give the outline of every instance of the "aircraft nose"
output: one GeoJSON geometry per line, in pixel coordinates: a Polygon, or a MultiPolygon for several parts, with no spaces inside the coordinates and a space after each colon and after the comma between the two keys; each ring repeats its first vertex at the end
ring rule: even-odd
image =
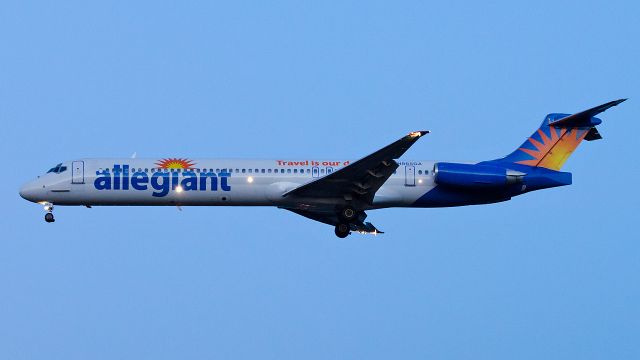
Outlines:
{"type": "Polygon", "coordinates": [[[37,189],[36,184],[33,183],[35,182],[28,182],[21,187],[19,191],[20,196],[26,200],[31,201],[35,201],[36,193],[37,189]]]}

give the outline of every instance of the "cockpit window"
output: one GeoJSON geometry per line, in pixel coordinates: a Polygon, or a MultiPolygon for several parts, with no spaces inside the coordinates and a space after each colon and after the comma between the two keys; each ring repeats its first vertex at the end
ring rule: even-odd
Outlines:
{"type": "Polygon", "coordinates": [[[62,163],[58,164],[49,170],[47,173],[57,173],[62,164],[60,164],[62,163]]]}
{"type": "Polygon", "coordinates": [[[66,166],[62,166],[62,163],[61,163],[59,164],[58,164],[54,167],[48,170],[47,173],[61,173],[67,170],[67,168],[66,166]]]}

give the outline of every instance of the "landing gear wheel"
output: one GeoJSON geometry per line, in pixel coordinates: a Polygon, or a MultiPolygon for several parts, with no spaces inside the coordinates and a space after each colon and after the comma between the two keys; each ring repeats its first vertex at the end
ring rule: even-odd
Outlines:
{"type": "Polygon", "coordinates": [[[346,223],[340,223],[335,226],[335,232],[336,236],[340,238],[344,238],[348,236],[350,233],[350,226],[346,223]]]}
{"type": "Polygon", "coordinates": [[[340,210],[339,215],[341,219],[346,221],[347,222],[348,222],[354,219],[357,215],[357,213],[354,208],[348,206],[340,210]]]}
{"type": "Polygon", "coordinates": [[[55,221],[54,217],[52,213],[46,213],[45,216],[45,220],[47,223],[51,223],[55,221]]]}

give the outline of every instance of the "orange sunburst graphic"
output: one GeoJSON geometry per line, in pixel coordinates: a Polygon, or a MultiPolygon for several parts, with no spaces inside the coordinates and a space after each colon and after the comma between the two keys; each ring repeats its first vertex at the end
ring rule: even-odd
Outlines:
{"type": "Polygon", "coordinates": [[[161,159],[155,164],[161,168],[170,169],[191,169],[195,164],[194,162],[188,159],[180,158],[167,158],[165,159],[161,159]]]}
{"type": "Polygon", "coordinates": [[[518,161],[519,164],[543,167],[554,170],[559,170],[586,135],[588,130],[573,128],[574,129],[558,128],[549,125],[550,131],[548,135],[543,129],[538,129],[537,133],[542,141],[535,140],[533,136],[528,139],[528,143],[532,145],[535,149],[521,147],[519,150],[533,157],[533,159],[518,161]]]}

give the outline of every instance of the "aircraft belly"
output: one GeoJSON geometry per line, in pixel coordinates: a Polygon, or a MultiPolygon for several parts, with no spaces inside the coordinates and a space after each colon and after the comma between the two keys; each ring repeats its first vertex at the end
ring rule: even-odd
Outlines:
{"type": "Polygon", "coordinates": [[[418,182],[415,186],[406,186],[403,179],[394,178],[396,179],[391,179],[380,188],[376,194],[373,201],[373,208],[394,207],[405,207],[412,206],[416,201],[418,199],[433,188],[434,186],[433,182],[429,181],[418,182]]]}

